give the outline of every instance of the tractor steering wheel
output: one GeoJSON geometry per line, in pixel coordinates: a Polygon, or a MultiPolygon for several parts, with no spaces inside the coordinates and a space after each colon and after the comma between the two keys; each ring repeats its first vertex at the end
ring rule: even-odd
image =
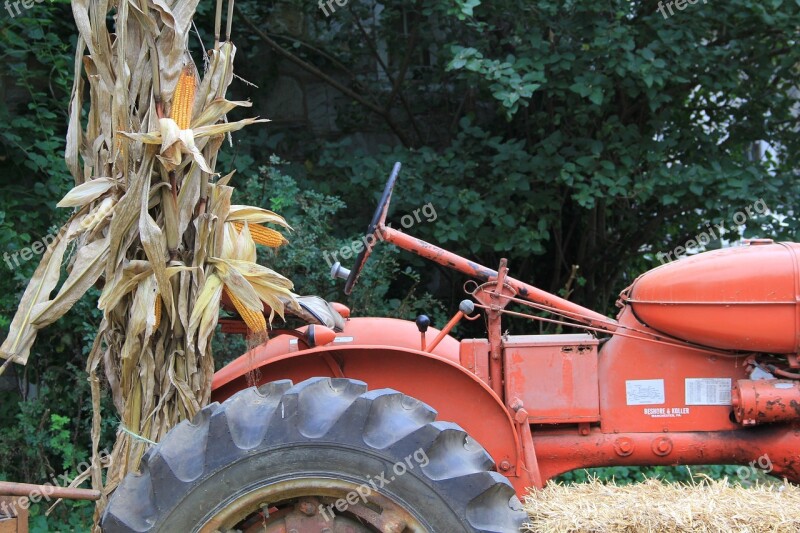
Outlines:
{"type": "Polygon", "coordinates": [[[358,279],[360,273],[363,267],[370,255],[374,244],[377,238],[376,233],[377,229],[385,222],[393,188],[401,168],[401,162],[396,162],[388,180],[379,203],[365,234],[365,247],[357,256],[353,267],[347,279],[344,291],[346,295],[350,295],[358,279]]]}

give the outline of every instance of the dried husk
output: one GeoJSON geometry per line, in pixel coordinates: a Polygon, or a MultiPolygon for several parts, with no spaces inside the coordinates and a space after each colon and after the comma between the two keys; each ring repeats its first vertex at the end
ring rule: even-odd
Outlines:
{"type": "Polygon", "coordinates": [[[255,264],[255,246],[246,228],[238,233],[228,219],[288,226],[279,215],[255,207],[231,205],[230,174],[219,181],[215,166],[225,135],[264,120],[252,118],[230,123],[224,116],[236,107],[250,107],[249,103],[224,99],[232,78],[236,48],[231,41],[215,44],[189,107],[193,111],[190,129],[181,130],[168,115],[181,72],[198,72],[187,49],[188,33],[199,0],[73,0],[72,9],[79,33],[65,157],[76,184],[58,205],[76,210],[43,257],[28,286],[0,351],[0,357],[25,365],[38,330],[60,318],[92,285],[103,287],[98,304],[104,315],[87,363],[94,413],[92,436],[93,456],[99,460],[101,368],[108,383],[121,424],[109,461],[97,462],[76,484],[91,476],[93,486],[104,492],[94,518],[99,518],[108,496],[128,472],[135,471],[144,452],[180,421],[190,418],[209,401],[214,366],[210,340],[217,323],[223,286],[227,286],[249,309],[262,310],[266,304],[282,317],[284,302],[292,302],[291,282],[273,271],[255,264]],[[65,280],[59,279],[67,249],[74,250],[65,280]],[[155,301],[161,299],[162,318],[156,329],[155,301]],[[110,34],[105,20],[112,15],[116,34],[110,34]],[[89,112],[81,113],[88,99],[89,112]]]}

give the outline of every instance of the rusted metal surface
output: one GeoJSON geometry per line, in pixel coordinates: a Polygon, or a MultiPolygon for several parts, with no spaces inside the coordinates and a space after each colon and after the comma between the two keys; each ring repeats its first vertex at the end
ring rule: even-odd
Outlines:
{"type": "Polygon", "coordinates": [[[800,420],[800,382],[789,380],[737,380],[732,393],[732,402],[737,422],[747,426],[767,423],[793,421],[800,420]]]}
{"type": "Polygon", "coordinates": [[[321,477],[316,478],[290,479],[252,490],[230,502],[223,503],[200,529],[200,533],[212,533],[219,531],[241,530],[245,533],[367,533],[377,530],[388,533],[425,533],[425,529],[409,510],[387,496],[376,492],[351,500],[348,496],[355,494],[356,484],[342,480],[321,477]]]}
{"type": "Polygon", "coordinates": [[[579,468],[610,466],[731,464],[749,465],[766,454],[769,458],[772,469],[769,473],[796,483],[800,482],[800,426],[775,425],[733,431],[709,432],[641,433],[604,433],[595,427],[588,436],[570,435],[561,430],[544,427],[537,428],[532,434],[541,471],[542,479],[546,480],[565,472],[579,468]]]}
{"type": "Polygon", "coordinates": [[[526,405],[530,424],[595,422],[600,421],[599,394],[597,370],[598,366],[597,339],[587,334],[571,334],[567,335],[531,335],[506,337],[503,341],[503,352],[506,371],[505,384],[505,398],[518,398],[526,405]]]}
{"type": "Polygon", "coordinates": [[[52,498],[56,498],[78,500],[90,500],[94,501],[99,500],[101,495],[100,491],[87,489],[62,487],[58,487],[51,485],[39,485],[23,483],[5,482],[0,482],[0,495],[35,497],[41,497],[46,496],[52,498]]]}
{"type": "Polygon", "coordinates": [[[516,290],[505,282],[508,270],[504,258],[500,267],[500,274],[497,280],[485,283],[473,291],[473,297],[485,307],[487,318],[487,328],[489,347],[489,384],[499,397],[503,397],[503,390],[504,374],[502,352],[502,312],[508,303],[508,299],[501,296],[516,296],[516,290]]]}
{"type": "Polygon", "coordinates": [[[524,467],[527,471],[532,487],[539,488],[543,487],[546,480],[542,478],[536,453],[535,446],[533,442],[531,426],[528,421],[530,416],[526,410],[523,401],[515,397],[511,402],[510,408],[515,412],[514,418],[521,441],[525,462],[518,468],[520,469],[524,467]]]}
{"type": "Polygon", "coordinates": [[[100,491],[85,489],[62,487],[51,485],[41,485],[0,481],[0,533],[28,533],[28,519],[29,515],[28,508],[31,502],[36,503],[42,500],[50,501],[57,499],[88,500],[97,501],[101,495],[100,491]]]}

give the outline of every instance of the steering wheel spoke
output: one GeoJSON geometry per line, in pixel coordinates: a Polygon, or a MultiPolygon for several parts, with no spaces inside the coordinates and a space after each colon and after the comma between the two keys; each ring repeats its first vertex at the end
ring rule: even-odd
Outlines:
{"type": "MultiPolygon", "coordinates": [[[[377,231],[385,222],[387,215],[393,189],[401,167],[401,162],[396,162],[384,189],[382,196],[375,212],[365,234],[365,247],[356,257],[354,266],[347,276],[344,292],[348,295],[351,294],[365,263],[371,254],[373,246],[377,240],[377,231]]],[[[342,277],[346,269],[337,263],[330,273],[335,277],[342,277]]]]}

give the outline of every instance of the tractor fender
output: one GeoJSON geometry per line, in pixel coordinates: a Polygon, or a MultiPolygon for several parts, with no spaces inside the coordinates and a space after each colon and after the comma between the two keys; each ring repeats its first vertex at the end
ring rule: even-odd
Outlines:
{"type": "Polygon", "coordinates": [[[221,402],[244,388],[284,379],[300,382],[313,377],[345,377],[366,382],[372,390],[386,388],[393,389],[426,403],[438,412],[438,419],[457,423],[492,456],[499,472],[507,476],[520,495],[531,485],[524,464],[521,444],[515,424],[500,398],[480,379],[450,358],[413,349],[382,344],[366,345],[331,344],[324,346],[266,357],[259,352],[274,342],[270,343],[257,347],[222,369],[215,376],[212,388],[212,400],[221,402]]]}

